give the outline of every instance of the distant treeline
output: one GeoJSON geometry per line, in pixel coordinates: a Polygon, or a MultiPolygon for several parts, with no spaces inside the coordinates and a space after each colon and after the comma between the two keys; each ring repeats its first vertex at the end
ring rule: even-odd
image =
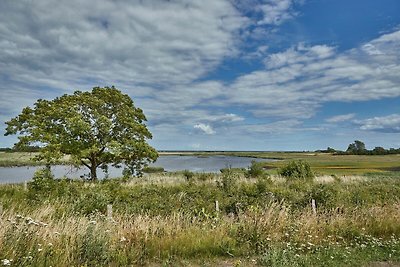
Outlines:
{"type": "Polygon", "coordinates": [[[14,148],[0,148],[0,152],[37,152],[41,149],[40,148],[39,146],[26,146],[28,147],[14,148]]]}
{"type": "Polygon", "coordinates": [[[333,148],[329,147],[325,150],[318,150],[315,152],[328,153],[332,153],[338,155],[385,155],[396,154],[400,154],[400,148],[396,149],[394,148],[386,149],[382,147],[375,147],[374,149],[370,150],[366,149],[365,144],[361,141],[357,140],[350,144],[349,145],[346,151],[336,150],[333,148]]]}

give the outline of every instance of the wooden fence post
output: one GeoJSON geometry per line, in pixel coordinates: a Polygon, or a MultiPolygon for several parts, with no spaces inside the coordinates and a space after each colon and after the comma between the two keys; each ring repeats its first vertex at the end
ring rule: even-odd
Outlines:
{"type": "Polygon", "coordinates": [[[108,219],[112,219],[112,206],[113,205],[109,204],[107,206],[107,215],[108,219]]]}
{"type": "Polygon", "coordinates": [[[215,202],[215,206],[216,212],[217,212],[221,211],[219,209],[219,203],[217,199],[215,202]]]}
{"type": "Polygon", "coordinates": [[[28,187],[28,182],[26,181],[24,181],[24,190],[27,191],[28,187]]]}
{"type": "Polygon", "coordinates": [[[311,202],[311,204],[314,215],[316,215],[317,211],[316,210],[316,203],[315,199],[312,199],[311,202]]]}

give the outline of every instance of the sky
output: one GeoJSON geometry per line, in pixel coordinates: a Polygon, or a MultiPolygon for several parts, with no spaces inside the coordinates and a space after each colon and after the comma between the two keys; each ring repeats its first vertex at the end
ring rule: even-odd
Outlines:
{"type": "Polygon", "coordinates": [[[400,1],[396,0],[192,0],[106,0],[102,1],[60,0],[0,0],[0,147],[11,147],[17,140],[16,136],[4,136],[5,122],[19,114],[24,107],[33,105],[37,99],[50,99],[79,90],[86,91],[96,86],[115,86],[133,99],[135,106],[143,109],[148,120],[147,125],[154,137],[149,143],[159,150],[255,150],[259,151],[282,150],[313,150],[331,147],[343,150],[355,140],[362,140],[370,150],[377,146],[400,148],[400,1]]]}

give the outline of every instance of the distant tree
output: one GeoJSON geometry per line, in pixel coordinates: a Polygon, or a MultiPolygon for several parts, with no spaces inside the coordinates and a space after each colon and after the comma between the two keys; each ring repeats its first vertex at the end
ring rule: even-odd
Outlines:
{"type": "Polygon", "coordinates": [[[336,151],[334,148],[328,147],[326,151],[328,153],[335,153],[336,151]]]}
{"type": "Polygon", "coordinates": [[[40,145],[40,154],[34,159],[44,160],[49,164],[56,163],[63,155],[70,155],[75,166],[85,165],[90,171],[90,179],[97,180],[97,168],[107,169],[107,164],[118,166],[125,164],[132,173],[140,174],[143,167],[157,159],[158,155],[156,150],[146,143],[152,136],[144,123],[146,118],[142,110],[135,107],[131,98],[127,95],[123,94],[114,87],[96,87],[90,92],[75,91],[71,96],[66,94],[51,101],[38,99],[33,108],[27,107],[22,110],[21,114],[7,122],[6,135],[15,134],[20,134],[19,141],[15,146],[18,150],[34,145],[40,145]]]}
{"type": "Polygon", "coordinates": [[[383,155],[388,154],[388,152],[385,148],[381,147],[376,147],[372,150],[372,154],[379,155],[383,155]]]}
{"type": "Polygon", "coordinates": [[[347,152],[351,154],[362,154],[366,152],[365,144],[362,141],[356,140],[355,139],[354,143],[348,145],[347,152]]]}

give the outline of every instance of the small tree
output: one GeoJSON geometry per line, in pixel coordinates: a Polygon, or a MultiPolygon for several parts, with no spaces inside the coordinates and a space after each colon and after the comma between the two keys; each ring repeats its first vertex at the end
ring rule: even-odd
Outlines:
{"type": "Polygon", "coordinates": [[[111,163],[117,166],[125,163],[132,173],[139,173],[143,167],[157,159],[158,155],[157,151],[145,142],[152,137],[145,124],[146,118],[141,109],[135,107],[131,98],[127,95],[122,93],[114,87],[96,87],[90,92],[75,91],[71,96],[66,94],[51,101],[39,99],[35,104],[33,108],[27,107],[23,109],[21,114],[7,122],[6,135],[19,134],[19,142],[14,145],[18,148],[40,144],[40,153],[35,160],[45,160],[48,164],[57,162],[63,155],[70,155],[74,166],[85,165],[90,171],[90,179],[97,180],[97,168],[106,169],[107,165],[111,163]]]}

